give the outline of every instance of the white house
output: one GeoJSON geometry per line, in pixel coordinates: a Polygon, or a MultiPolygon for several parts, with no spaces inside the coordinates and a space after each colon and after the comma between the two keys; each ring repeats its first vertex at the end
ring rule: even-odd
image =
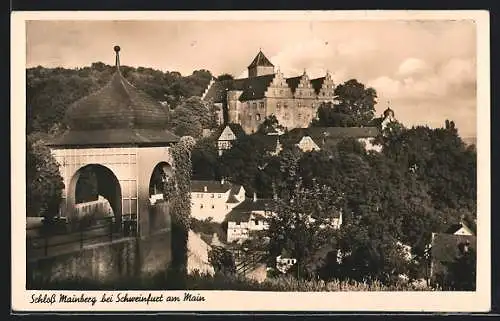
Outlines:
{"type": "Polygon", "coordinates": [[[253,199],[247,199],[243,202],[235,207],[233,209],[226,217],[227,225],[227,242],[230,243],[234,241],[243,241],[250,238],[250,233],[253,231],[261,231],[269,228],[267,221],[267,219],[272,212],[272,208],[271,207],[273,200],[269,199],[257,199],[255,195],[254,195],[253,199]]]}
{"type": "Polygon", "coordinates": [[[232,147],[234,141],[243,135],[246,135],[242,128],[239,124],[230,123],[225,126],[220,134],[217,140],[217,145],[219,156],[221,156],[224,152],[232,147]]]}
{"type": "Polygon", "coordinates": [[[236,206],[243,202],[245,198],[245,189],[240,185],[231,183],[224,180],[218,181],[209,181],[193,180],[191,183],[191,216],[197,219],[202,220],[212,217],[214,222],[222,222],[228,213],[236,206]]]}

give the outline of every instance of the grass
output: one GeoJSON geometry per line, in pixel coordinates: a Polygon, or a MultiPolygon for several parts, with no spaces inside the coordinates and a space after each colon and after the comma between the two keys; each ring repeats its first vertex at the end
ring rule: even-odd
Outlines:
{"type": "Polygon", "coordinates": [[[433,291],[437,290],[426,286],[419,287],[406,284],[399,284],[391,286],[387,286],[379,282],[365,283],[353,281],[340,281],[336,280],[327,282],[319,280],[315,281],[297,280],[289,276],[284,276],[268,279],[262,283],[236,276],[217,274],[213,276],[197,273],[184,277],[173,271],[169,271],[145,277],[134,277],[121,280],[112,280],[105,282],[100,282],[96,280],[76,278],[51,282],[37,280],[28,283],[28,289],[59,290],[221,290],[244,291],[317,292],[350,291],[433,291]]]}

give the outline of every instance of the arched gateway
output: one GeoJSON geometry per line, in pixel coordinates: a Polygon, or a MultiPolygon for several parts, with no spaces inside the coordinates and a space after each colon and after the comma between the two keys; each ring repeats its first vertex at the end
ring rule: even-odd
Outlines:
{"type": "Polygon", "coordinates": [[[90,167],[94,168],[100,194],[108,200],[118,221],[129,219],[137,219],[138,233],[143,236],[149,235],[154,227],[150,223],[151,204],[150,199],[150,185],[152,175],[158,164],[162,164],[162,168],[172,168],[173,162],[170,151],[171,146],[180,139],[165,128],[169,116],[160,104],[128,82],[120,72],[119,47],[115,45],[116,59],[116,70],[110,81],[100,90],[77,101],[68,108],[66,116],[69,130],[48,144],[60,166],[60,172],[64,180],[65,186],[61,208],[61,215],[69,217],[74,214],[75,198],[75,187],[82,168],[90,167]]]}

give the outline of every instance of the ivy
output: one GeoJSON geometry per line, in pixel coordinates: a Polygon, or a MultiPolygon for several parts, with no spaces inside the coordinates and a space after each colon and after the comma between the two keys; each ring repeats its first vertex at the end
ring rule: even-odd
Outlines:
{"type": "Polygon", "coordinates": [[[187,249],[188,233],[190,226],[191,200],[190,191],[190,181],[192,168],[191,161],[191,152],[194,145],[189,137],[183,137],[176,145],[172,147],[171,151],[174,163],[174,180],[173,184],[176,188],[172,188],[172,184],[165,185],[164,196],[171,200],[170,207],[172,215],[172,268],[183,275],[186,271],[187,261],[187,249]]]}

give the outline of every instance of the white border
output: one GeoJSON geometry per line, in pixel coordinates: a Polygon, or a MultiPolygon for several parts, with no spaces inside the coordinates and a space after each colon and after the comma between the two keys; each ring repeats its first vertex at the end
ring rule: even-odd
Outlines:
{"type": "MultiPolygon", "coordinates": [[[[69,12],[13,12],[11,16],[11,125],[12,221],[11,225],[12,241],[12,310],[19,312],[28,310],[47,311],[149,311],[153,310],[174,311],[366,311],[423,312],[484,312],[490,310],[490,278],[491,274],[490,249],[490,99],[489,12],[483,11],[283,11],[168,12],[69,12]],[[477,96],[478,202],[477,244],[478,248],[477,291],[468,293],[464,292],[336,292],[314,293],[207,291],[189,291],[194,294],[199,293],[206,297],[206,302],[187,302],[152,304],[137,303],[133,304],[74,304],[34,305],[29,303],[33,293],[61,293],[65,291],[25,291],[26,272],[25,257],[25,156],[25,68],[26,64],[25,21],[30,20],[223,20],[312,20],[451,20],[466,19],[475,20],[477,27],[477,96]]],[[[156,291],[165,295],[183,295],[184,291],[156,291]]],[[[96,295],[100,297],[101,293],[110,291],[86,291],[86,295],[96,295]]],[[[147,291],[130,291],[129,295],[143,293],[147,291]]]]}

